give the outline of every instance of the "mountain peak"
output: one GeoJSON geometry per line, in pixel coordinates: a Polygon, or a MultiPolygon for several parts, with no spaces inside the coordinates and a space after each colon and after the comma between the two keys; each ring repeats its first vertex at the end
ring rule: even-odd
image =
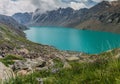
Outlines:
{"type": "Polygon", "coordinates": [[[120,5],[120,1],[119,0],[117,1],[113,1],[109,2],[112,6],[116,6],[120,5]]]}

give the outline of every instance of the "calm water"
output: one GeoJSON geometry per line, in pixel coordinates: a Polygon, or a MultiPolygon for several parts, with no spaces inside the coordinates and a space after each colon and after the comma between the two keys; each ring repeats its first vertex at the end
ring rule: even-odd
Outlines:
{"type": "Polygon", "coordinates": [[[53,27],[30,27],[30,30],[26,30],[25,33],[26,33],[26,37],[30,40],[34,42],[42,44],[49,45],[56,47],[58,49],[63,50],[78,51],[87,53],[92,54],[97,54],[111,49],[120,47],[120,34],[116,34],[104,32],[100,32],[85,30],[79,30],[71,28],[67,28],[53,27]]]}

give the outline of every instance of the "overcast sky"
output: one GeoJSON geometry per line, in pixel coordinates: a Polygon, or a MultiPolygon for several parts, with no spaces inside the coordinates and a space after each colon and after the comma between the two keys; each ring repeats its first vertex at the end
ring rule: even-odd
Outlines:
{"type": "MultiPolygon", "coordinates": [[[[101,1],[103,0],[0,0],[0,14],[11,15],[18,12],[32,12],[36,10],[34,9],[40,8],[41,12],[43,12],[56,9],[60,7],[63,8],[67,7],[71,7],[76,10],[77,10],[81,8],[88,8],[94,5],[95,4],[100,2],[101,1]]],[[[112,0],[106,0],[109,1],[114,1],[112,0]]]]}

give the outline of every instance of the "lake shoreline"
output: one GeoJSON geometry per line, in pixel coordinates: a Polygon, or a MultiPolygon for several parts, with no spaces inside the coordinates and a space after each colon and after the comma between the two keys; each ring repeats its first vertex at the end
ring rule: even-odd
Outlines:
{"type": "Polygon", "coordinates": [[[89,30],[81,30],[72,28],[68,28],[62,27],[64,28],[58,27],[42,27],[36,26],[38,27],[30,27],[30,29],[23,32],[26,33],[26,38],[31,41],[37,43],[39,43],[45,45],[53,46],[58,49],[61,50],[65,51],[68,50],[66,51],[82,52],[89,54],[99,54],[106,51],[113,49],[118,48],[120,47],[119,40],[118,36],[120,36],[120,34],[116,34],[108,32],[95,31],[89,30]],[[36,31],[37,31],[37,32],[34,37],[34,33],[31,32],[36,31]],[[75,44],[69,43],[72,42],[73,42],[73,39],[75,44]],[[74,47],[71,47],[69,50],[69,46],[72,46],[74,47]],[[91,50],[89,46],[93,47],[91,50]],[[82,41],[80,41],[81,39],[82,38],[84,38],[82,41]],[[95,37],[96,40],[95,41],[93,37],[95,37]],[[83,47],[81,48],[79,47],[78,46],[79,46],[83,47]],[[81,42],[82,43],[79,43],[79,41],[81,42]],[[78,49],[80,50],[77,50],[77,46],[78,49]],[[80,37],[78,35],[80,34],[80,37]],[[84,42],[84,39],[86,40],[84,42]],[[46,29],[49,28],[48,30],[46,29]],[[86,48],[84,47],[87,46],[86,48]],[[38,32],[38,36],[37,34],[38,32]],[[55,36],[54,34],[55,32],[55,36]],[[118,43],[117,41],[118,39],[118,43]],[[101,50],[100,48],[101,46],[101,50]],[[79,32],[80,30],[80,33],[79,32]],[[70,33],[72,34],[69,34],[70,33]],[[61,35],[58,35],[59,34],[61,35]],[[113,38],[110,38],[111,37],[113,38]],[[41,40],[42,39],[44,40],[41,40]],[[97,50],[99,51],[96,51],[97,50]]]}

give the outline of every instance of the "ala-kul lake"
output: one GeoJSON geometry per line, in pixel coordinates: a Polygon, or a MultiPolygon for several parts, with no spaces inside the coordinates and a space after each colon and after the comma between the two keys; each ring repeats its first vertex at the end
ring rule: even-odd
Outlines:
{"type": "Polygon", "coordinates": [[[53,46],[60,50],[67,50],[72,51],[83,52],[91,54],[98,54],[106,51],[111,49],[118,48],[120,47],[120,34],[115,34],[106,32],[102,32],[87,30],[80,30],[72,28],[55,27],[30,27],[30,29],[23,32],[27,33],[26,34],[26,37],[30,40],[34,42],[42,44],[47,45],[53,46]]]}

